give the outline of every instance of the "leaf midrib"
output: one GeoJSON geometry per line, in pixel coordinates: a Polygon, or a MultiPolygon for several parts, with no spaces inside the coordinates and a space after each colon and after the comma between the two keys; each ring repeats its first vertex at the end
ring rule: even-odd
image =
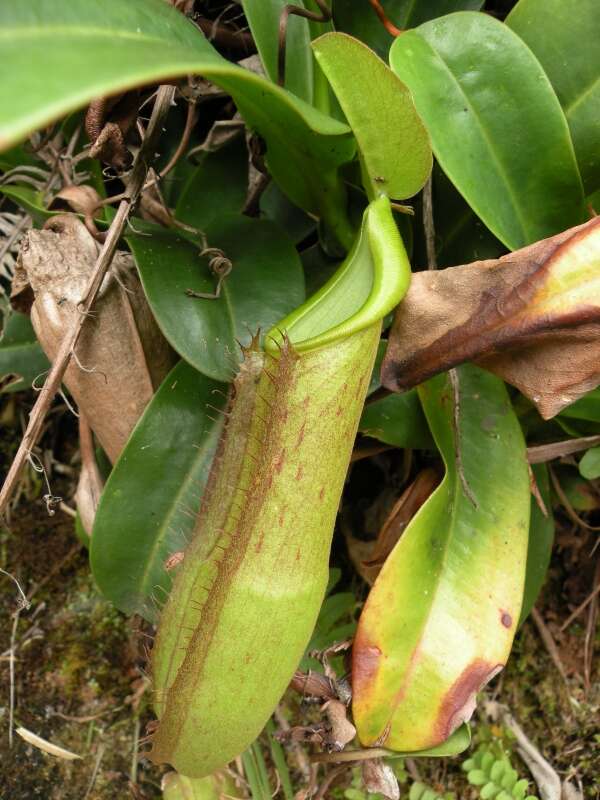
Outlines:
{"type": "MultiPolygon", "coordinates": [[[[498,171],[499,175],[503,181],[519,224],[521,233],[524,237],[522,244],[526,244],[529,240],[527,236],[527,227],[523,219],[522,212],[518,199],[514,194],[514,190],[511,181],[509,181],[505,166],[499,161],[496,153],[492,146],[487,132],[478,113],[457,77],[448,64],[426,39],[421,37],[435,58],[442,64],[444,68],[451,77],[458,88],[460,95],[464,100],[473,114],[475,120],[477,124],[477,128],[480,132],[486,146],[498,171]]],[[[511,244],[509,249],[514,249],[511,244]]]]}

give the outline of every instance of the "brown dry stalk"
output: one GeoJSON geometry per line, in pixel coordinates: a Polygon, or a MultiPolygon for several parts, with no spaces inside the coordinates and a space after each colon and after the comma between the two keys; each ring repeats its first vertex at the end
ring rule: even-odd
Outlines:
{"type": "Polygon", "coordinates": [[[0,516],[4,515],[9,501],[16,488],[23,468],[40,435],[46,415],[55,395],[59,391],[63,376],[69,364],[83,327],[93,305],[106,273],[110,265],[130,212],[136,203],[146,178],[149,164],[153,159],[157,143],[162,131],[162,125],[172,103],[175,90],[174,86],[160,86],[145,138],[133,166],[127,192],[128,196],[122,200],[112,222],[79,306],[81,313],[72,328],[66,334],[30,415],[28,425],[0,492],[0,516]]]}
{"type": "Polygon", "coordinates": [[[600,444],[600,435],[592,436],[566,440],[564,441],[528,447],[527,452],[527,456],[529,464],[534,464],[543,463],[570,455],[600,444]]]}
{"type": "Polygon", "coordinates": [[[287,29],[290,15],[295,15],[311,21],[323,23],[329,22],[332,18],[332,11],[324,0],[314,0],[321,13],[319,13],[307,10],[303,7],[290,4],[285,5],[281,12],[279,22],[278,47],[278,86],[284,86],[285,80],[286,57],[287,29]]]}

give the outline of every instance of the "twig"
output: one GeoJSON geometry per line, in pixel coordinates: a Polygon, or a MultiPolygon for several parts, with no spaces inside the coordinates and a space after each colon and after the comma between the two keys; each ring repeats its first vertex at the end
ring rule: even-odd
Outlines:
{"type": "Polygon", "coordinates": [[[162,131],[162,123],[168,112],[175,90],[173,86],[162,86],[158,93],[145,139],[134,163],[128,188],[128,197],[121,201],[97,260],[94,269],[79,306],[80,312],[73,327],[65,336],[31,413],[27,428],[0,492],[0,517],[4,514],[10,499],[17,485],[23,468],[31,451],[38,439],[47,413],[69,364],[86,319],[92,307],[109,266],[131,210],[137,200],[148,170],[147,164],[154,156],[157,141],[162,131]]]}
{"type": "Polygon", "coordinates": [[[325,0],[314,0],[321,13],[320,14],[307,10],[303,7],[289,4],[285,5],[282,9],[279,20],[278,49],[278,85],[283,86],[285,82],[287,30],[290,15],[295,15],[315,22],[319,22],[323,23],[328,22],[332,19],[332,13],[325,0]]]}
{"type": "Polygon", "coordinates": [[[21,586],[19,582],[15,576],[0,567],[0,572],[12,580],[16,585],[19,596],[18,606],[18,610],[29,609],[30,603],[21,586]]]}
{"type": "Polygon", "coordinates": [[[557,647],[553,637],[536,607],[534,606],[531,611],[532,618],[537,628],[541,638],[553,662],[566,685],[568,686],[566,672],[557,647]]]}
{"type": "Polygon", "coordinates": [[[561,783],[557,773],[528,738],[509,712],[505,712],[502,716],[504,724],[515,735],[519,755],[527,765],[537,784],[542,800],[561,800],[561,783]]]}
{"type": "Polygon", "coordinates": [[[4,242],[0,248],[0,265],[4,258],[18,238],[31,223],[32,221],[30,215],[25,215],[15,226],[11,233],[4,242]]]}
{"type": "Polygon", "coordinates": [[[83,800],[87,800],[90,796],[95,784],[102,760],[106,749],[104,744],[100,744],[98,748],[97,758],[96,759],[90,781],[85,794],[83,800]]]}
{"type": "Polygon", "coordinates": [[[13,742],[14,711],[15,701],[15,665],[16,637],[21,608],[15,611],[11,633],[9,656],[9,717],[8,721],[9,731],[9,749],[12,748],[13,742]]]}
{"type": "Polygon", "coordinates": [[[558,630],[562,632],[567,629],[570,625],[585,609],[589,604],[600,592],[600,582],[594,589],[586,599],[572,612],[558,630]]]}
{"type": "Polygon", "coordinates": [[[321,800],[326,797],[326,793],[334,781],[347,769],[344,764],[331,770],[321,785],[317,793],[314,797],[314,800],[321,800]]]}
{"type": "Polygon", "coordinates": [[[137,786],[138,761],[138,757],[140,742],[140,721],[139,714],[136,712],[134,720],[133,746],[132,749],[132,761],[130,771],[130,779],[133,784],[137,786]]]}
{"type": "Polygon", "coordinates": [[[247,31],[241,30],[237,30],[223,23],[217,24],[212,20],[201,17],[194,17],[193,21],[202,31],[209,40],[214,42],[219,45],[234,50],[240,50],[249,55],[256,52],[256,47],[252,35],[247,31]]]}
{"type": "MultiPolygon", "coordinates": [[[[311,766],[305,751],[299,742],[291,740],[290,744],[290,748],[295,755],[297,760],[299,769],[301,772],[305,781],[309,783],[311,776],[311,766]]],[[[282,731],[289,731],[290,727],[289,723],[283,714],[280,706],[277,706],[274,712],[274,717],[282,731]]]]}
{"type": "MultiPolygon", "coordinates": [[[[595,594],[589,608],[584,641],[584,683],[586,692],[589,692],[591,685],[591,678],[594,649],[594,643],[597,619],[598,619],[598,598],[595,594]]],[[[600,561],[598,561],[594,573],[594,582],[595,588],[600,585],[600,561]]]]}
{"type": "Polygon", "coordinates": [[[423,224],[425,237],[428,269],[433,270],[437,269],[437,263],[435,245],[435,230],[433,212],[432,189],[432,179],[431,175],[423,188],[422,200],[423,214],[423,224]]]}
{"type": "Polygon", "coordinates": [[[584,520],[577,514],[572,506],[551,466],[549,469],[549,473],[553,487],[570,519],[579,527],[592,531],[600,530],[600,527],[596,526],[592,526],[584,520]]]}
{"type": "Polygon", "coordinates": [[[593,446],[600,444],[600,434],[595,436],[583,437],[559,442],[529,447],[527,450],[527,460],[531,464],[543,463],[558,458],[573,454],[588,449],[593,446]]]}

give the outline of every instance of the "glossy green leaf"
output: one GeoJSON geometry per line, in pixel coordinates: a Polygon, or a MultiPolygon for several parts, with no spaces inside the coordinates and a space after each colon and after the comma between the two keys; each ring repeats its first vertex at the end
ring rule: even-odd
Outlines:
{"type": "Polygon", "coordinates": [[[357,39],[341,33],[329,33],[313,42],[313,49],[318,62],[331,84],[357,140],[363,175],[363,182],[369,196],[373,198],[383,194],[398,199],[410,197],[420,190],[431,172],[432,156],[428,134],[416,110],[408,89],[375,53],[357,39]]]}
{"type": "Polygon", "coordinates": [[[28,185],[17,184],[0,184],[0,194],[11,199],[16,204],[30,215],[36,225],[42,226],[49,217],[56,213],[47,209],[44,204],[43,193],[28,185]]]}
{"type": "Polygon", "coordinates": [[[583,222],[583,191],[566,120],[555,94],[545,74],[530,50],[510,29],[490,16],[472,12],[460,12],[424,24],[398,37],[390,52],[390,61],[393,69],[412,91],[416,106],[430,133],[434,153],[444,171],[483,222],[512,251],[583,222]]]}
{"type": "Polygon", "coordinates": [[[102,593],[126,613],[138,613],[148,619],[154,619],[171,585],[171,579],[165,569],[165,563],[172,554],[185,549],[222,426],[219,408],[223,406],[225,386],[202,375],[184,362],[180,362],[165,379],[137,424],[107,481],[95,519],[90,555],[94,577],[102,593]]]}
{"type": "Polygon", "coordinates": [[[575,419],[596,423],[600,423],[600,387],[587,393],[586,395],[565,408],[560,412],[560,417],[575,419]]]}
{"type": "Polygon", "coordinates": [[[381,399],[367,403],[364,409],[359,426],[359,432],[396,447],[422,449],[432,448],[433,443],[425,417],[422,410],[416,389],[400,394],[391,394],[381,399]]]}
{"type": "Polygon", "coordinates": [[[542,511],[536,499],[532,494],[526,572],[522,606],[519,622],[519,626],[527,618],[537,599],[546,577],[551,557],[554,539],[555,527],[552,508],[548,470],[545,464],[532,465],[534,477],[541,497],[547,512],[546,516],[542,511]]]}
{"type": "Polygon", "coordinates": [[[261,217],[272,221],[278,224],[296,244],[300,244],[303,240],[313,232],[316,226],[315,220],[296,206],[292,204],[275,183],[271,182],[261,196],[259,203],[261,217]]]}
{"type": "Polygon", "coordinates": [[[343,214],[343,188],[336,174],[337,167],[352,158],[355,145],[347,126],[323,114],[266,79],[221,57],[195,26],[163,0],[95,0],[74,0],[58,4],[52,0],[31,0],[26,3],[0,4],[0,57],[6,73],[0,84],[0,149],[10,146],[31,132],[99,96],[118,93],[124,89],[194,73],[211,80],[230,93],[249,126],[256,129],[266,141],[268,168],[296,205],[328,218],[341,240],[350,241],[353,237],[343,214]],[[10,77],[19,74],[18,84],[10,77]]]}
{"type": "Polygon", "coordinates": [[[6,322],[0,341],[0,393],[20,391],[29,388],[36,377],[40,376],[48,370],[49,363],[38,342],[28,316],[18,313],[12,313],[6,322]]]}
{"type": "Polygon", "coordinates": [[[528,473],[523,435],[502,381],[476,367],[466,366],[456,370],[458,402],[449,375],[440,375],[418,388],[425,414],[447,468],[444,480],[417,513],[382,568],[363,609],[353,647],[353,714],[361,742],[368,746],[380,742],[388,749],[410,751],[439,745],[474,712],[474,694],[506,663],[519,617],[524,586],[530,506],[528,473]]]}
{"type": "Polygon", "coordinates": [[[589,480],[597,479],[600,475],[600,447],[594,447],[585,452],[579,463],[579,471],[582,476],[583,477],[589,480]]]}
{"type": "MultiPolygon", "coordinates": [[[[242,0],[242,7],[255,42],[266,74],[274,83],[278,83],[279,23],[282,10],[287,4],[287,0],[242,0]]],[[[286,41],[285,88],[310,104],[313,100],[313,61],[310,49],[310,32],[307,20],[295,15],[290,15],[288,19],[286,41]]],[[[295,5],[304,6],[303,0],[296,0],[295,5]]]]}
{"type": "MultiPolygon", "coordinates": [[[[44,193],[33,188],[32,186],[17,183],[11,184],[0,185],[0,194],[11,199],[16,204],[30,215],[36,227],[42,227],[49,218],[61,212],[55,209],[53,210],[47,208],[44,202],[44,193]]],[[[104,208],[94,220],[97,227],[102,228],[107,226],[107,222],[102,217],[104,216],[110,219],[110,215],[115,213],[111,208],[104,208]]],[[[84,215],[78,214],[81,219],[84,215]]],[[[94,188],[99,189],[96,184],[94,188]]],[[[97,181],[93,181],[95,185],[97,181]]]]}
{"type": "MultiPolygon", "coordinates": [[[[391,45],[394,39],[381,22],[368,2],[360,2],[356,0],[333,0],[333,10],[336,29],[350,34],[360,39],[386,60],[391,45]]],[[[479,10],[485,0],[412,0],[386,0],[383,4],[388,19],[400,29],[411,28],[429,20],[460,10],[479,10]]]]}
{"type": "MultiPolygon", "coordinates": [[[[477,260],[497,258],[506,252],[506,248],[491,232],[475,214],[436,163],[433,170],[433,210],[435,233],[437,268],[471,263],[477,260]]],[[[422,224],[417,223],[415,226],[420,237],[419,246],[416,250],[416,265],[427,265],[427,257],[422,224]]]]}
{"type": "Polygon", "coordinates": [[[30,146],[26,144],[17,145],[8,150],[6,150],[0,154],[0,170],[7,171],[24,165],[42,168],[46,165],[34,154],[30,146]]]}
{"type": "Polygon", "coordinates": [[[203,230],[217,217],[230,213],[241,213],[246,200],[248,180],[248,153],[242,136],[214,152],[202,153],[198,158],[198,164],[176,196],[177,200],[175,214],[177,219],[199,230],[203,230]]]}
{"type": "Polygon", "coordinates": [[[214,293],[217,279],[209,272],[207,258],[201,258],[196,244],[167,230],[152,228],[152,235],[129,235],[127,239],[133,253],[149,303],[166,338],[177,352],[203,374],[224,382],[231,380],[239,362],[240,354],[239,342],[246,345],[259,330],[263,333],[304,300],[304,280],[299,257],[292,243],[279,227],[267,221],[251,219],[240,215],[219,218],[206,228],[210,246],[221,248],[233,264],[232,272],[224,279],[219,299],[194,298],[185,294],[188,289],[202,293],[214,293]]]}
{"type": "Polygon", "coordinates": [[[600,99],[600,16],[597,0],[520,0],[506,19],[506,24],[521,37],[537,57],[553,85],[568,121],[580,169],[587,192],[592,192],[600,187],[600,149],[598,145],[598,134],[600,99]]]}

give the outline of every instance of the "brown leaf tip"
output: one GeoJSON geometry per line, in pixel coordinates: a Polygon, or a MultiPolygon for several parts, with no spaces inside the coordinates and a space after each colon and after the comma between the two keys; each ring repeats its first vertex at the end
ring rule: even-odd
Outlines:
{"type": "Polygon", "coordinates": [[[445,695],[440,706],[434,728],[436,742],[440,743],[446,740],[463,722],[468,722],[476,708],[476,694],[503,668],[503,664],[494,665],[482,659],[475,659],[465,669],[445,695]]]}

